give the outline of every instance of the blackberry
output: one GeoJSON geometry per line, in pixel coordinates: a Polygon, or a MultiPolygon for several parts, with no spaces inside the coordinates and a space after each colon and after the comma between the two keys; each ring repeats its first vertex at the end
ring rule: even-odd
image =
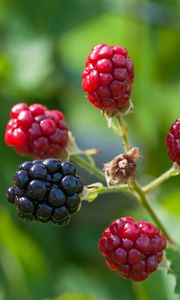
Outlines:
{"type": "Polygon", "coordinates": [[[165,140],[167,148],[168,148],[168,154],[169,158],[171,161],[177,163],[180,167],[180,118],[177,118],[171,126],[165,140]]]}
{"type": "Polygon", "coordinates": [[[70,162],[63,162],[61,166],[62,173],[65,175],[75,175],[76,173],[76,169],[75,165],[70,162]]]}
{"type": "Polygon", "coordinates": [[[68,195],[72,195],[77,192],[78,188],[78,183],[77,178],[71,175],[66,175],[68,176],[64,176],[61,182],[61,187],[66,194],[68,195]]]}
{"type": "Polygon", "coordinates": [[[78,176],[76,177],[77,183],[77,187],[78,185],[77,192],[77,193],[81,193],[82,192],[84,187],[82,179],[78,176]]]}
{"type": "Polygon", "coordinates": [[[126,108],[130,105],[130,99],[132,87],[132,84],[134,80],[134,68],[133,64],[131,60],[128,56],[128,52],[124,47],[120,46],[111,46],[107,44],[102,43],[93,47],[88,56],[86,60],[85,67],[82,74],[82,87],[87,94],[88,98],[93,105],[98,108],[107,113],[112,115],[126,108]]]}
{"type": "Polygon", "coordinates": [[[75,164],[68,162],[62,162],[58,159],[52,158],[47,158],[49,159],[41,160],[27,161],[21,164],[13,177],[13,186],[9,187],[7,191],[7,198],[9,202],[16,205],[19,216],[25,220],[34,220],[46,223],[50,221],[61,226],[68,224],[71,218],[71,214],[73,214],[79,210],[81,205],[81,197],[80,193],[82,192],[84,187],[82,179],[77,174],[75,164]]]}
{"type": "Polygon", "coordinates": [[[58,171],[59,169],[60,171],[60,161],[58,159],[52,158],[47,158],[49,159],[45,159],[43,162],[43,163],[46,167],[47,169],[50,174],[52,173],[52,174],[58,171]]]}
{"type": "Polygon", "coordinates": [[[28,173],[24,170],[18,170],[15,174],[13,178],[13,180],[16,186],[22,188],[24,188],[27,184],[29,180],[28,175],[28,173]]]}
{"type": "Polygon", "coordinates": [[[68,223],[66,222],[70,221],[70,215],[68,209],[67,210],[66,206],[63,206],[59,207],[55,209],[53,214],[52,217],[52,221],[57,224],[62,225],[65,223],[68,223]]]}
{"type": "Polygon", "coordinates": [[[99,251],[105,258],[106,263],[108,267],[112,270],[116,270],[122,277],[126,279],[130,279],[136,281],[140,281],[144,280],[153,272],[158,268],[158,264],[161,262],[163,255],[163,251],[166,247],[166,241],[164,237],[154,225],[148,222],[140,221],[136,222],[130,217],[125,217],[113,221],[108,228],[105,229],[99,241],[99,251]]]}
{"type": "Polygon", "coordinates": [[[10,203],[14,203],[15,194],[14,187],[9,187],[7,191],[7,198],[10,203]]]}
{"type": "Polygon", "coordinates": [[[47,191],[46,188],[46,183],[41,180],[31,180],[29,184],[27,189],[27,193],[33,200],[37,200],[39,201],[44,199],[47,191]]]}
{"type": "Polygon", "coordinates": [[[22,197],[17,199],[16,200],[16,204],[19,209],[19,210],[28,215],[32,214],[34,209],[34,205],[32,201],[31,202],[30,198],[26,197],[22,197]]]}
{"type": "Polygon", "coordinates": [[[47,174],[47,170],[45,166],[38,163],[39,164],[35,164],[30,168],[29,173],[30,177],[33,178],[42,179],[46,178],[47,174]]]}
{"type": "Polygon", "coordinates": [[[34,164],[30,161],[27,161],[25,162],[20,165],[20,168],[26,171],[30,171],[29,170],[33,165],[34,164]]]}
{"type": "MultiPolygon", "coordinates": [[[[66,147],[68,142],[68,128],[64,120],[64,115],[60,111],[56,110],[48,110],[48,108],[42,105],[38,104],[34,104],[29,106],[24,103],[17,104],[11,109],[10,118],[6,127],[5,137],[5,141],[7,145],[15,148],[15,151],[21,155],[31,155],[36,158],[44,158],[54,156],[59,156],[63,151],[66,147]]],[[[27,165],[28,168],[29,161],[27,165]]],[[[39,160],[36,162],[39,163],[39,160]]]]}
{"type": "Polygon", "coordinates": [[[49,180],[52,182],[56,183],[60,181],[61,180],[63,176],[62,173],[58,172],[57,172],[53,174],[52,174],[49,180]]]}
{"type": "Polygon", "coordinates": [[[51,203],[53,206],[58,207],[64,204],[66,199],[65,194],[61,191],[63,190],[60,190],[58,186],[56,187],[57,186],[51,188],[53,189],[50,190],[48,198],[50,204],[51,203]]]}
{"type": "Polygon", "coordinates": [[[50,218],[53,211],[53,207],[52,207],[45,203],[38,203],[36,209],[35,213],[37,218],[38,218],[39,221],[44,222],[48,222],[49,218],[50,218]]]}

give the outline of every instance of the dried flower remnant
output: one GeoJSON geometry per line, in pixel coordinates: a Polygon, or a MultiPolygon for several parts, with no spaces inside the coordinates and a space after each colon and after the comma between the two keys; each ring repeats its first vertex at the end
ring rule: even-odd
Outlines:
{"type": "Polygon", "coordinates": [[[131,150],[125,153],[121,154],[117,156],[111,161],[105,164],[104,166],[105,174],[108,185],[109,186],[111,186],[128,183],[131,178],[135,178],[136,176],[136,160],[139,156],[139,149],[137,148],[132,148],[131,150]]]}

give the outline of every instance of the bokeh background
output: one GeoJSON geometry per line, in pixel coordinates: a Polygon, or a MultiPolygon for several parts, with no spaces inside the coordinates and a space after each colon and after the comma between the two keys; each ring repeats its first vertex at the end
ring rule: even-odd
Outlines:
{"type": "MultiPolygon", "coordinates": [[[[81,211],[73,217],[71,224],[63,229],[56,226],[22,222],[17,216],[14,208],[6,202],[6,188],[10,185],[12,175],[23,158],[14,153],[13,149],[7,147],[4,142],[5,126],[9,117],[9,111],[13,104],[20,102],[34,103],[39,102],[53,109],[59,109],[63,111],[79,146],[84,149],[96,147],[102,150],[96,158],[98,166],[102,168],[104,164],[122,151],[122,144],[107,127],[106,121],[95,108],[91,106],[81,88],[81,74],[87,54],[94,45],[101,42],[124,45],[135,64],[135,79],[132,98],[135,107],[134,114],[127,116],[131,145],[140,147],[141,155],[138,165],[138,173],[141,183],[147,183],[171,166],[164,143],[164,138],[170,125],[179,114],[180,88],[180,54],[180,0],[159,0],[155,1],[137,0],[60,0],[46,1],[0,0],[0,7],[0,175],[0,300],[37,300],[53,298],[66,293],[84,294],[91,298],[72,298],[70,299],[105,300],[179,300],[179,296],[173,294],[174,280],[165,269],[157,272],[143,283],[136,284],[120,279],[117,274],[107,269],[102,258],[96,249],[101,232],[114,218],[129,214],[148,220],[148,216],[130,199],[121,194],[102,196],[91,204],[83,203],[81,211]]],[[[150,194],[151,203],[173,237],[180,242],[179,228],[180,224],[180,199],[179,178],[173,178],[167,182],[157,191],[150,194]]],[[[83,171],[78,171],[84,176],[86,184],[96,182],[97,179],[83,171]]]]}

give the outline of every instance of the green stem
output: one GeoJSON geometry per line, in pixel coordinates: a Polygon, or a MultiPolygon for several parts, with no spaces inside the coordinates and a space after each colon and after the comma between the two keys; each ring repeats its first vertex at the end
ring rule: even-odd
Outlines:
{"type": "Polygon", "coordinates": [[[92,174],[93,174],[97,177],[103,181],[107,181],[105,180],[105,176],[103,172],[96,167],[94,166],[79,155],[72,155],[71,158],[71,160],[84,169],[88,171],[92,174]]]}
{"type": "Polygon", "coordinates": [[[131,195],[133,195],[133,194],[129,189],[128,185],[121,185],[117,187],[109,188],[105,186],[102,187],[98,192],[98,194],[103,194],[112,193],[116,193],[123,192],[127,193],[131,195]]]}
{"type": "Polygon", "coordinates": [[[128,196],[133,196],[134,198],[134,193],[131,191],[130,191],[128,186],[127,185],[123,185],[111,188],[108,187],[98,182],[98,183],[91,184],[85,187],[85,192],[81,199],[82,200],[90,202],[94,201],[96,199],[98,195],[104,194],[124,192],[125,193],[130,195],[128,196]]]}
{"type": "Polygon", "coordinates": [[[173,176],[175,176],[179,174],[178,170],[176,168],[175,163],[172,167],[160,176],[148,184],[146,186],[142,187],[143,192],[146,193],[158,187],[159,186],[165,181],[173,176]]]}
{"type": "MultiPolygon", "coordinates": [[[[152,219],[160,229],[161,231],[167,239],[171,244],[175,244],[161,222],[156,214],[147,201],[145,193],[141,186],[132,178],[132,190],[134,191],[134,195],[138,201],[141,206],[146,210],[152,219]]],[[[125,123],[123,119],[122,115],[118,114],[117,119],[121,128],[121,135],[124,142],[124,147],[126,151],[129,151],[130,150],[130,146],[128,140],[128,131],[125,123]]]]}
{"type": "Polygon", "coordinates": [[[137,199],[142,206],[148,213],[151,217],[152,219],[160,229],[161,231],[169,242],[172,244],[174,244],[174,242],[171,238],[169,234],[166,230],[165,228],[154,211],[151,207],[148,202],[145,194],[141,187],[139,186],[137,182],[134,181],[133,186],[134,192],[135,190],[135,195],[137,199]]]}
{"type": "Polygon", "coordinates": [[[121,129],[121,136],[123,140],[124,144],[124,148],[127,153],[131,148],[128,141],[128,129],[125,122],[124,121],[122,116],[120,115],[122,114],[118,114],[116,117],[118,122],[121,129]]]}

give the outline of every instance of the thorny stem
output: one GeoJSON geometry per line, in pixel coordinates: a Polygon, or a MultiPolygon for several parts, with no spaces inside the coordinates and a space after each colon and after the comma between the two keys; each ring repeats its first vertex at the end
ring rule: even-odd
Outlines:
{"type": "Polygon", "coordinates": [[[79,155],[72,155],[71,158],[71,160],[84,169],[88,171],[92,174],[93,174],[101,180],[106,182],[105,177],[104,173],[95,166],[90,163],[79,155]]]}
{"type": "Polygon", "coordinates": [[[174,165],[168,170],[157,178],[148,184],[146,186],[142,187],[143,192],[146,193],[158,187],[162,183],[173,176],[179,175],[180,171],[179,172],[178,168],[176,164],[172,164],[174,165]]]}

